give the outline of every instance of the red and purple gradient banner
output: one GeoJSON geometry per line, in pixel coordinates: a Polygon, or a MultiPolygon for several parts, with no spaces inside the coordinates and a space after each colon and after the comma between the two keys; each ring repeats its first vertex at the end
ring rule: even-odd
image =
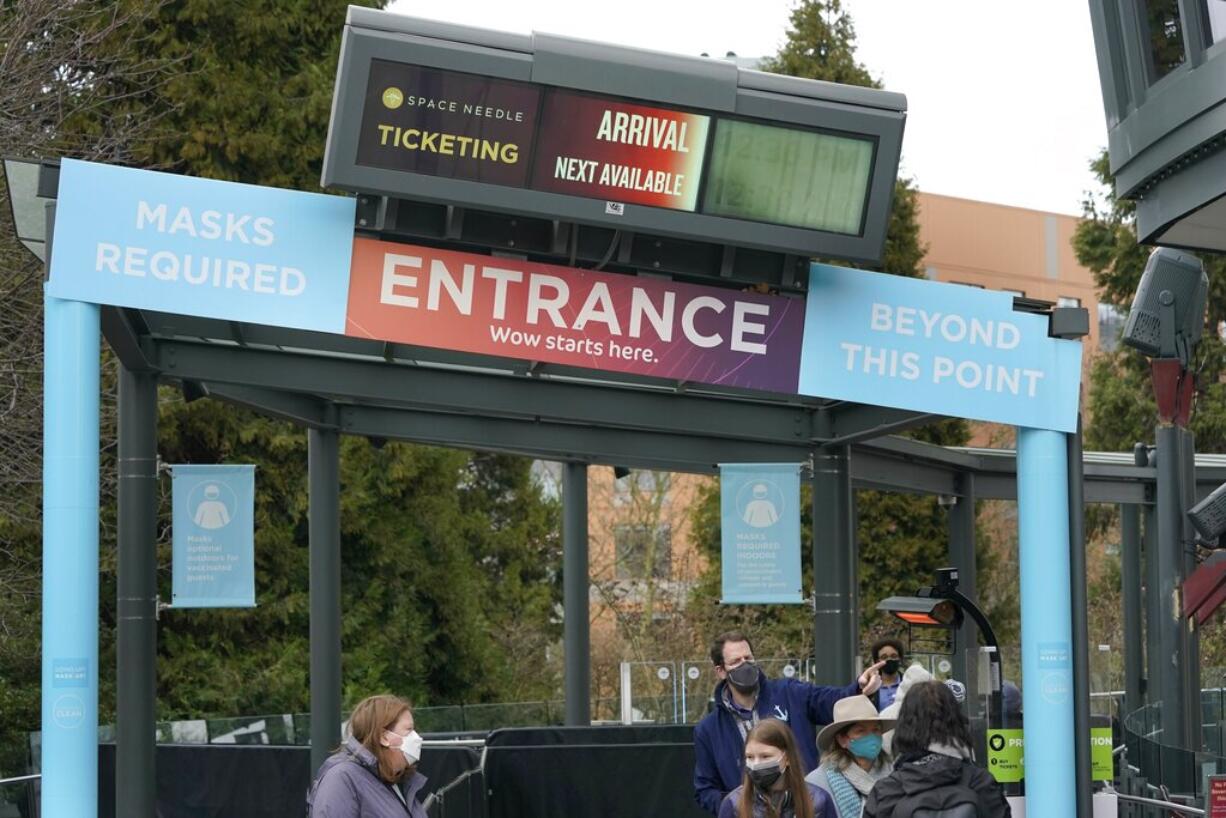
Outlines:
{"type": "Polygon", "coordinates": [[[705,116],[557,90],[545,95],[530,187],[537,190],[689,211],[695,211],[710,118],[705,116]]]}
{"type": "Polygon", "coordinates": [[[345,334],[352,336],[437,348],[702,383],[794,394],[797,387],[804,316],[804,300],[508,259],[358,238],[354,243],[345,334]]]}

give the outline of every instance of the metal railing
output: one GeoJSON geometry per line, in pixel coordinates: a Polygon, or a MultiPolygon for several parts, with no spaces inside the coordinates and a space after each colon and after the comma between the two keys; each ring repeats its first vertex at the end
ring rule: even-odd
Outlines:
{"type": "Polygon", "coordinates": [[[1156,807],[1185,814],[1197,816],[1205,816],[1205,811],[1199,808],[1175,802],[1127,794],[1113,791],[1112,793],[1121,801],[1139,804],[1145,806],[1156,807]]]}

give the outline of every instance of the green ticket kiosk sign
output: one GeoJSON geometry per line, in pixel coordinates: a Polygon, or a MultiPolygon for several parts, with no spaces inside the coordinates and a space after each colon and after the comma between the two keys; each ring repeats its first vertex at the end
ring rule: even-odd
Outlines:
{"type": "MultiPolygon", "coordinates": [[[[987,731],[988,769],[998,783],[1016,783],[1024,780],[1024,731],[1020,729],[994,729],[987,731]]],[[[1114,776],[1112,749],[1112,732],[1110,727],[1091,727],[1091,779],[1098,781],[1111,781],[1114,776]]]]}
{"type": "Polygon", "coordinates": [[[1014,783],[1022,781],[1024,776],[1024,760],[1023,756],[1024,742],[1023,729],[994,729],[987,732],[988,768],[998,783],[1014,783]]]}

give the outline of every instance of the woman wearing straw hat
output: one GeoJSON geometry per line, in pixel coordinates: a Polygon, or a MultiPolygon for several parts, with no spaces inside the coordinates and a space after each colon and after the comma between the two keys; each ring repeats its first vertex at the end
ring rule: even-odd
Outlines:
{"type": "Polygon", "coordinates": [[[823,761],[806,779],[830,795],[834,804],[837,818],[860,818],[866,798],[876,782],[890,773],[892,768],[889,757],[882,749],[882,734],[894,728],[895,720],[882,717],[867,696],[859,695],[840,699],[833,707],[834,721],[823,728],[816,739],[823,761]]]}

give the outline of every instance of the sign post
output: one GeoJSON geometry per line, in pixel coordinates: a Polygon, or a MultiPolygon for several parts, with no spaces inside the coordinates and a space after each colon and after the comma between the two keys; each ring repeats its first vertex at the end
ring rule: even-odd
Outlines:
{"type": "Polygon", "coordinates": [[[99,568],[99,501],[100,311],[96,305],[49,297],[44,298],[43,555],[41,727],[42,817],[47,818],[80,818],[97,815],[99,568]]]}

